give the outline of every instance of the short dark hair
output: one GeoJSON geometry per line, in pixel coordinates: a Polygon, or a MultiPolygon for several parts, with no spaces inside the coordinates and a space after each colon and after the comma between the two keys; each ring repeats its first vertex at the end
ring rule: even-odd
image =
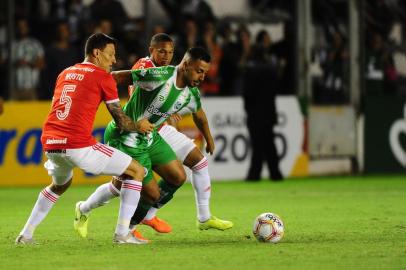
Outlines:
{"type": "Polygon", "coordinates": [[[173,42],[173,39],[167,34],[163,33],[159,33],[157,34],[156,34],[152,37],[150,42],[150,46],[153,46],[157,44],[157,43],[166,42],[173,42]]]}
{"type": "Polygon", "coordinates": [[[92,53],[93,49],[98,49],[103,50],[106,46],[108,44],[113,44],[116,48],[117,43],[115,39],[103,33],[95,33],[90,36],[87,40],[85,46],[85,55],[88,55],[92,53]]]}
{"type": "Polygon", "coordinates": [[[211,57],[210,55],[204,48],[200,47],[192,47],[187,50],[186,54],[188,54],[192,60],[196,61],[197,60],[201,60],[206,62],[209,63],[211,62],[211,57]]]}

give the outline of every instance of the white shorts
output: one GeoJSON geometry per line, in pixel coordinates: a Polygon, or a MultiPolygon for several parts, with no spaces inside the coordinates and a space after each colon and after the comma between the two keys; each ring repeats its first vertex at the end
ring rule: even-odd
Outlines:
{"type": "Polygon", "coordinates": [[[183,163],[188,154],[193,150],[196,146],[192,140],[172,126],[170,125],[164,125],[160,128],[159,132],[160,136],[167,142],[174,151],[176,154],[178,159],[183,163]]]}
{"type": "Polygon", "coordinates": [[[99,143],[95,145],[77,149],[55,150],[44,151],[48,159],[45,163],[44,166],[50,176],[52,175],[53,183],[57,185],[62,185],[68,182],[73,177],[73,168],[78,167],[84,171],[96,175],[104,174],[105,175],[114,175],[119,176],[125,172],[132,160],[130,156],[112,147],[99,143]]]}

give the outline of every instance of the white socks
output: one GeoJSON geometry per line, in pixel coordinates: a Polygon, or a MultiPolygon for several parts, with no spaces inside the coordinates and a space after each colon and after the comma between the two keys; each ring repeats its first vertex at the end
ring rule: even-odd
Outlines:
{"type": "Polygon", "coordinates": [[[47,215],[60,196],[52,192],[49,187],[47,187],[41,191],[39,195],[35,205],[28,220],[23,229],[19,234],[22,235],[26,238],[32,238],[35,229],[42,221],[47,215]]]}
{"type": "Polygon", "coordinates": [[[153,207],[151,207],[147,213],[147,215],[143,218],[146,220],[150,220],[154,218],[155,217],[158,210],[157,208],[153,207]]]}
{"type": "Polygon", "coordinates": [[[196,203],[198,214],[198,218],[200,222],[208,220],[211,216],[209,205],[209,202],[211,194],[211,182],[209,173],[208,168],[208,161],[206,157],[205,157],[195,165],[192,169],[192,184],[195,190],[195,195],[196,203]]]}
{"type": "Polygon", "coordinates": [[[80,204],[80,211],[85,214],[86,214],[92,210],[107,203],[110,199],[117,197],[120,195],[120,191],[110,182],[104,184],[100,186],[90,195],[86,201],[80,204]]]}
{"type": "Polygon", "coordinates": [[[142,183],[134,180],[123,180],[121,189],[120,194],[120,207],[118,220],[117,224],[116,231],[115,230],[116,235],[124,236],[129,233],[129,226],[131,218],[135,211],[138,204],[140,198],[140,194],[142,187],[142,183]]]}

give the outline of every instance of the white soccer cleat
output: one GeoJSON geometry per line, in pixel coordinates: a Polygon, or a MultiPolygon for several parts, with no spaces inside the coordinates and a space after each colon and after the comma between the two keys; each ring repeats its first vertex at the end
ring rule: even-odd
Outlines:
{"type": "Polygon", "coordinates": [[[125,236],[119,236],[121,235],[114,234],[113,243],[120,244],[146,244],[150,241],[147,240],[143,240],[136,237],[130,232],[125,236]]]}
{"type": "Polygon", "coordinates": [[[17,245],[31,245],[36,244],[36,243],[33,238],[27,238],[22,235],[20,235],[16,238],[15,243],[17,245]]]}
{"type": "Polygon", "coordinates": [[[75,211],[74,228],[82,238],[86,238],[87,236],[87,229],[90,213],[86,214],[82,213],[80,210],[80,204],[84,202],[82,201],[80,201],[76,203],[75,211]]]}

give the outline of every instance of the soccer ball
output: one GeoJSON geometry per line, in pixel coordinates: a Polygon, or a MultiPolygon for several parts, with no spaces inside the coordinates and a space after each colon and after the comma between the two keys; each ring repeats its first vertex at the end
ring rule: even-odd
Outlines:
{"type": "Polygon", "coordinates": [[[284,234],[284,226],[283,222],[279,216],[273,213],[264,213],[255,218],[253,229],[253,233],[257,240],[261,242],[274,243],[279,242],[282,238],[284,234]]]}

